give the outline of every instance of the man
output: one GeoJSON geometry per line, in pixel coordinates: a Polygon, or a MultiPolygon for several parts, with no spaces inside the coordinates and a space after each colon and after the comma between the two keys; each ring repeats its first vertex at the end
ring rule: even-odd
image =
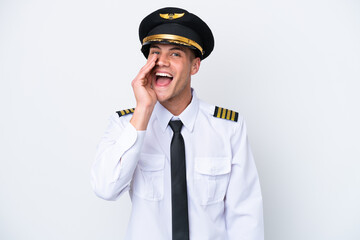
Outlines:
{"type": "Polygon", "coordinates": [[[175,8],[163,8],[148,15],[140,24],[139,32],[143,55],[148,59],[132,83],[137,108],[119,111],[111,117],[109,126],[99,146],[95,162],[92,169],[92,186],[98,196],[107,200],[115,200],[128,189],[133,203],[126,239],[131,240],[153,239],[158,240],[206,240],[263,240],[262,197],[256,167],[248,144],[244,120],[237,112],[207,104],[197,98],[195,92],[191,87],[191,76],[198,72],[201,61],[213,51],[214,41],[210,28],[197,16],[183,9],[175,8]]]}

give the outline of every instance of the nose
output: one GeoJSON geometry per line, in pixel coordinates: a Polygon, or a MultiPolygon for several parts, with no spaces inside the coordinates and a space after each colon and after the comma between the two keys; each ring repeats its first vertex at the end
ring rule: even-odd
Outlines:
{"type": "Polygon", "coordinates": [[[162,54],[160,53],[156,62],[156,65],[160,67],[168,67],[170,64],[168,57],[164,54],[162,54]]]}

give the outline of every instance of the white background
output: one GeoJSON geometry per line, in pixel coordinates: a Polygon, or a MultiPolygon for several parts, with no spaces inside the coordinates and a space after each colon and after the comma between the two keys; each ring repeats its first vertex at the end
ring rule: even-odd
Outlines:
{"type": "Polygon", "coordinates": [[[89,182],[90,170],[98,142],[107,124],[108,117],[115,111],[135,106],[130,83],[145,61],[139,49],[138,26],[143,17],[156,9],[167,6],[179,6],[197,14],[212,28],[216,42],[214,53],[203,62],[200,71],[192,80],[199,97],[208,102],[239,111],[247,120],[249,136],[260,176],[264,200],[265,232],[266,240],[360,240],[360,116],[359,111],[360,93],[360,2],[356,0],[290,0],[218,1],[214,3],[207,1],[149,1],[145,2],[112,0],[51,0],[0,0],[0,146],[1,150],[0,169],[0,240],[79,240],[123,239],[131,206],[127,193],[116,202],[107,202],[93,195],[89,182]]]}

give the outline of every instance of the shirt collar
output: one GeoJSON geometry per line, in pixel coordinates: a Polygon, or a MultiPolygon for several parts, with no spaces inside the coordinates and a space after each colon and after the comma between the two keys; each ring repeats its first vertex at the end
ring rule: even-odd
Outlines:
{"type": "MultiPolygon", "coordinates": [[[[192,99],[190,103],[182,113],[178,116],[181,121],[182,121],[184,126],[192,133],[193,129],[197,115],[199,107],[199,100],[196,95],[195,91],[192,88],[192,99]]],[[[166,129],[170,120],[174,117],[169,111],[158,102],[157,102],[154,108],[154,112],[157,119],[158,119],[161,130],[164,132],[166,129]]]]}

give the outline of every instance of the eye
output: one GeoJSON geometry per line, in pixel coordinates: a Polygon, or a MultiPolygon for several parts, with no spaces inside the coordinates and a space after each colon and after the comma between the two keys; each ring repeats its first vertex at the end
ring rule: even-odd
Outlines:
{"type": "Polygon", "coordinates": [[[170,55],[177,57],[180,57],[181,56],[180,53],[176,52],[174,52],[170,55]]]}
{"type": "Polygon", "coordinates": [[[158,51],[154,51],[154,50],[149,53],[151,54],[160,54],[160,52],[158,51]]]}

